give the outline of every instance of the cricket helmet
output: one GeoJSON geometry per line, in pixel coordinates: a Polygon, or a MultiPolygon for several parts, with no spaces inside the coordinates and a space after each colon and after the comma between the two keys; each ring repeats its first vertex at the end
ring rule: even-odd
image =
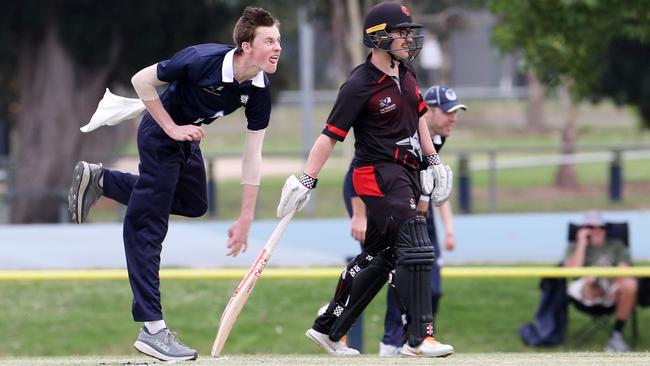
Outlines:
{"type": "Polygon", "coordinates": [[[422,28],[422,24],[414,23],[409,11],[406,7],[398,3],[386,1],[372,7],[367,14],[364,23],[364,29],[363,42],[366,47],[373,48],[377,48],[390,53],[394,56],[390,48],[392,42],[397,39],[410,39],[406,48],[409,54],[408,61],[413,61],[422,47],[423,39],[423,35],[406,35],[398,37],[393,37],[389,33],[393,31],[410,30],[422,28]]]}

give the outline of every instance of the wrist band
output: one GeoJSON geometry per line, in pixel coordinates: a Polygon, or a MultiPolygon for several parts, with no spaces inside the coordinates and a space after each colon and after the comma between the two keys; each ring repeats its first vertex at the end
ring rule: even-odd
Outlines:
{"type": "Polygon", "coordinates": [[[434,165],[440,165],[441,163],[440,159],[438,154],[431,154],[433,155],[429,155],[425,156],[427,163],[429,166],[434,165]]]}
{"type": "Polygon", "coordinates": [[[305,173],[301,173],[303,174],[299,177],[299,180],[303,185],[309,189],[313,189],[316,188],[318,179],[309,175],[305,173]]]}

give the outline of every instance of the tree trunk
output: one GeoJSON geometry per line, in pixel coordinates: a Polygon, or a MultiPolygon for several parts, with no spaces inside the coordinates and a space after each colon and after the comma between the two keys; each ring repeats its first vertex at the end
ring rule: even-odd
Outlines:
{"type": "MultiPolygon", "coordinates": [[[[566,124],[561,134],[561,154],[564,156],[570,156],[576,153],[576,128],[578,112],[576,102],[569,96],[567,96],[567,117],[566,124]]],[[[556,187],[563,189],[576,189],[578,185],[576,177],[575,164],[571,163],[564,163],[560,165],[556,174],[555,183],[556,187]]],[[[571,83],[569,82],[566,90],[570,90],[571,83]]]]}
{"type": "Polygon", "coordinates": [[[348,20],[347,24],[349,25],[348,36],[343,38],[346,42],[348,52],[350,56],[351,64],[355,66],[363,62],[364,60],[364,48],[361,29],[363,28],[362,17],[358,0],[347,0],[347,6],[348,20]]]}
{"type": "Polygon", "coordinates": [[[527,71],[528,91],[528,98],[527,121],[527,131],[532,132],[541,132],[545,130],[544,115],[544,109],[545,93],[544,86],[540,81],[532,70],[527,71]]]}
{"type": "Polygon", "coordinates": [[[346,42],[336,41],[339,40],[346,39],[349,30],[347,26],[348,20],[346,13],[346,7],[345,0],[330,0],[331,10],[330,26],[333,45],[333,54],[336,67],[336,85],[341,85],[346,79],[353,66],[347,48],[346,42]]]}
{"type": "Polygon", "coordinates": [[[85,70],[68,55],[57,37],[56,25],[48,26],[44,39],[37,43],[23,41],[19,57],[19,101],[21,108],[18,118],[15,164],[11,185],[11,223],[58,222],[66,201],[66,191],[70,183],[73,165],[82,155],[83,151],[105,151],[112,147],[118,130],[97,134],[83,135],[78,128],[89,120],[104,90],[115,57],[111,57],[100,70],[85,70]]]}

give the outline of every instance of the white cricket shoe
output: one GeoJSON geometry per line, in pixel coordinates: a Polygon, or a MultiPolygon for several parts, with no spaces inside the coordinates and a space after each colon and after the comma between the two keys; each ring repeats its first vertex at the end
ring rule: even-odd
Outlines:
{"type": "Polygon", "coordinates": [[[358,350],[348,347],[345,341],[345,337],[337,342],[330,340],[328,335],[316,331],[310,328],[306,331],[305,335],[321,348],[330,354],[337,356],[357,356],[360,354],[358,350]]]}
{"type": "Polygon", "coordinates": [[[379,348],[379,356],[382,357],[388,357],[399,356],[402,348],[401,347],[397,347],[389,344],[384,344],[384,343],[380,341],[379,348]]]}
{"type": "Polygon", "coordinates": [[[401,355],[413,357],[445,357],[450,355],[454,353],[454,348],[450,345],[443,344],[439,342],[433,337],[429,336],[417,347],[412,347],[406,342],[401,350],[401,355]]]}

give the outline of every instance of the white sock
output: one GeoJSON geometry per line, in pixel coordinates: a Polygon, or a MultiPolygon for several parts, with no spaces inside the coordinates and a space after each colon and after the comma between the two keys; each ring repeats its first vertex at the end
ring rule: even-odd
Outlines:
{"type": "Polygon", "coordinates": [[[166,325],[164,320],[156,320],[158,321],[154,321],[144,322],[145,327],[146,327],[149,332],[149,333],[154,334],[158,333],[162,329],[166,328],[166,325]]]}

